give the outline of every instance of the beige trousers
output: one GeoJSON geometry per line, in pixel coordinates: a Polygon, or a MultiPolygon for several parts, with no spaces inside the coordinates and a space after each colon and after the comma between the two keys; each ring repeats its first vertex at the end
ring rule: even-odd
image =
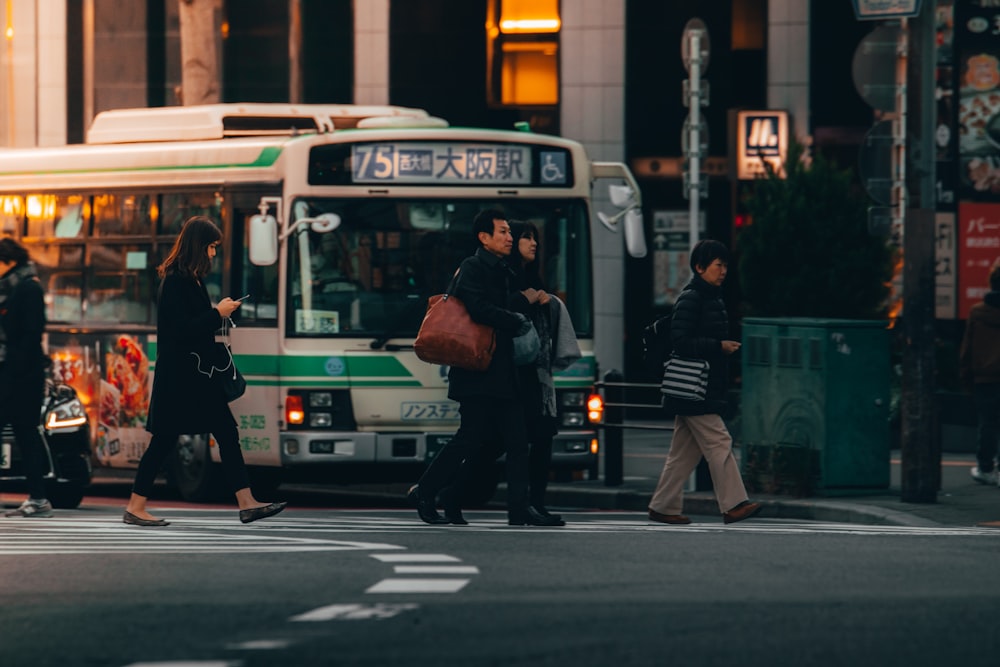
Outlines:
{"type": "Polygon", "coordinates": [[[708,464],[720,513],[727,512],[748,498],[732,448],[732,438],[719,414],[707,414],[692,416],[676,415],[671,445],[656,488],[649,504],[649,508],[662,514],[681,514],[683,505],[683,486],[703,455],[708,464]]]}

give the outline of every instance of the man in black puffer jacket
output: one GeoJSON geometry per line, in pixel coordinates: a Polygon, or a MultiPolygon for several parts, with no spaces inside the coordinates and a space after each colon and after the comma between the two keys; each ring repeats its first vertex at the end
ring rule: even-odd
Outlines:
{"type": "Polygon", "coordinates": [[[690,263],[694,275],[679,297],[672,311],[671,336],[673,351],[678,356],[705,360],[709,363],[708,388],[704,400],[687,400],[665,397],[665,408],[676,417],[670,449],[656,489],[649,504],[649,519],[670,524],[688,524],[691,520],[682,514],[684,483],[703,455],[707,460],[719,508],[726,524],[749,518],[760,510],[760,504],[749,501],[732,449],[732,438],[721,416],[726,407],[726,396],[729,372],[728,358],[740,348],[740,342],[729,339],[729,323],[721,288],[728,271],[729,253],[724,244],[713,240],[702,240],[691,250],[690,263]]]}
{"type": "Polygon", "coordinates": [[[510,525],[559,526],[557,519],[539,514],[528,502],[528,444],[513,354],[513,337],[524,334],[531,327],[527,316],[515,311],[525,299],[511,284],[514,274],[505,260],[511,253],[513,242],[509,224],[501,210],[480,211],[473,222],[473,231],[481,247],[461,263],[454,285],[454,294],[463,302],[472,320],[495,328],[496,346],[490,365],[484,372],[450,367],[448,397],[460,404],[460,427],[455,435],[436,456],[407,497],[417,508],[420,519],[429,524],[467,525],[461,511],[461,501],[472,473],[487,460],[496,459],[494,452],[504,452],[506,457],[508,521],[510,525]],[[439,492],[446,514],[442,518],[435,509],[439,492]]]}

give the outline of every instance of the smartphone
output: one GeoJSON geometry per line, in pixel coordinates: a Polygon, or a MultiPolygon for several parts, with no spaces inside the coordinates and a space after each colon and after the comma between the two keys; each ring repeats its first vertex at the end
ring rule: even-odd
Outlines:
{"type": "Polygon", "coordinates": [[[251,295],[250,293],[249,293],[245,295],[234,300],[242,302],[250,299],[251,295]]]}

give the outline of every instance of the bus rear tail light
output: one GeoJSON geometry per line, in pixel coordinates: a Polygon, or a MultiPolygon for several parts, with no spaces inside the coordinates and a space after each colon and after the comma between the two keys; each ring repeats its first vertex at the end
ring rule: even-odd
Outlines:
{"type": "Polygon", "coordinates": [[[294,425],[303,425],[305,418],[305,414],[302,395],[290,395],[286,397],[285,406],[285,418],[287,424],[294,425]]]}
{"type": "Polygon", "coordinates": [[[603,398],[598,394],[591,394],[587,401],[587,412],[588,418],[591,423],[600,423],[603,421],[604,413],[604,405],[603,398]]]}

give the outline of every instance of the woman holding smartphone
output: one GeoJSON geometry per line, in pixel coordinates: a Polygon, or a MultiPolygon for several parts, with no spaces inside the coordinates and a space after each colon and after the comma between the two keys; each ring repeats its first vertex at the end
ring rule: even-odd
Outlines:
{"type": "Polygon", "coordinates": [[[146,428],[153,437],[139,464],[132,490],[123,518],[123,523],[144,526],[165,526],[169,523],[150,514],[146,507],[157,473],[182,434],[212,433],[218,443],[224,476],[238,503],[240,519],[244,524],[274,515],[284,510],[285,503],[262,503],[253,496],[240,446],[237,424],[220,385],[198,370],[198,358],[210,358],[215,344],[215,332],[243,302],[226,297],[213,307],[203,281],[209,272],[223,234],[207,217],[195,216],[186,221],[170,253],[158,269],[161,282],[158,297],[157,324],[157,355],[150,407],[146,428]]]}

